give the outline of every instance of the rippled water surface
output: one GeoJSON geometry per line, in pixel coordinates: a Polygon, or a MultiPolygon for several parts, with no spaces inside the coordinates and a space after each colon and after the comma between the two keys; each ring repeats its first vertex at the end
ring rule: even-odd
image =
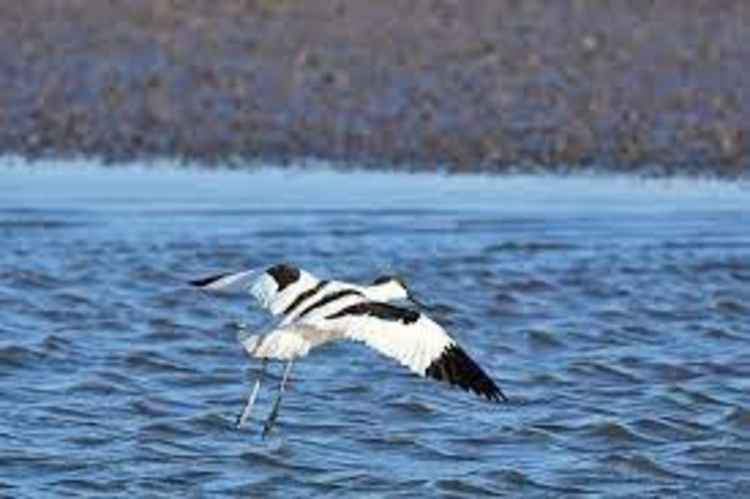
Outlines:
{"type": "Polygon", "coordinates": [[[67,167],[52,169],[0,169],[0,496],[170,497],[351,495],[479,497],[497,494],[532,496],[742,495],[750,493],[750,192],[739,185],[693,181],[649,182],[623,179],[485,178],[264,171],[252,174],[129,169],[108,171],[67,167]],[[276,429],[264,442],[258,434],[282,368],[275,364],[253,421],[239,432],[232,427],[259,366],[242,355],[232,324],[241,319],[252,328],[265,318],[244,300],[203,297],[184,286],[184,280],[213,271],[249,267],[290,260],[323,276],[368,281],[383,271],[400,273],[433,309],[433,314],[500,383],[512,401],[497,406],[437,383],[415,377],[359,344],[327,345],[295,365],[276,429]]]}

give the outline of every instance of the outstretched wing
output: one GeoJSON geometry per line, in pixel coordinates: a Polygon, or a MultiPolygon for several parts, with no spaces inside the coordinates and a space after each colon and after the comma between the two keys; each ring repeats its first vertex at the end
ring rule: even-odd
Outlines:
{"type": "Polygon", "coordinates": [[[262,307],[267,309],[274,315],[281,315],[297,300],[326,281],[320,281],[311,274],[291,265],[285,264],[281,264],[265,269],[254,269],[237,272],[217,274],[188,282],[191,284],[205,290],[223,293],[231,293],[240,292],[249,293],[254,296],[262,307]]]}
{"type": "Polygon", "coordinates": [[[217,274],[191,281],[188,283],[205,290],[222,293],[249,293],[257,299],[260,305],[276,316],[283,315],[282,325],[288,325],[307,312],[342,296],[357,296],[372,299],[370,288],[340,281],[320,280],[310,273],[289,264],[279,264],[266,269],[254,269],[238,272],[217,274]]]}
{"type": "Polygon", "coordinates": [[[492,380],[445,331],[442,327],[425,315],[409,309],[381,302],[361,301],[320,316],[299,320],[303,324],[334,331],[342,337],[363,342],[386,356],[392,358],[419,375],[445,381],[494,401],[507,400],[501,390],[492,380]]]}

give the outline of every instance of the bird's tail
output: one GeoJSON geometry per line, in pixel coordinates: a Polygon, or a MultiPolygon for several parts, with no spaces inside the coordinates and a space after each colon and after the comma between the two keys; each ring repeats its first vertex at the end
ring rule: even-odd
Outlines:
{"type": "Polygon", "coordinates": [[[243,346],[248,355],[253,356],[260,343],[264,335],[251,335],[243,338],[240,338],[240,342],[243,346]]]}

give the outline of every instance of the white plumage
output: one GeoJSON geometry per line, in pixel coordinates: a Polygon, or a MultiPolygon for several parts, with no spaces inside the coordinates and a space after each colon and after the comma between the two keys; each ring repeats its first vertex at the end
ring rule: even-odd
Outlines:
{"type": "MultiPolygon", "coordinates": [[[[386,276],[376,279],[372,285],[364,286],[338,281],[320,280],[310,273],[288,264],[279,264],[264,270],[251,270],[214,276],[190,282],[202,289],[219,292],[246,291],[255,297],[260,305],[279,318],[277,324],[267,333],[248,336],[241,341],[248,355],[265,360],[274,359],[290,361],[276,403],[266,426],[266,433],[276,416],[284,384],[293,360],[307,355],[310,350],[329,341],[347,339],[362,342],[421,376],[427,376],[446,381],[495,401],[506,399],[498,387],[446,332],[443,328],[423,313],[393,302],[410,299],[415,301],[406,287],[398,278],[386,276]]],[[[240,425],[247,416],[257,394],[259,380],[240,420],[240,425]]]]}

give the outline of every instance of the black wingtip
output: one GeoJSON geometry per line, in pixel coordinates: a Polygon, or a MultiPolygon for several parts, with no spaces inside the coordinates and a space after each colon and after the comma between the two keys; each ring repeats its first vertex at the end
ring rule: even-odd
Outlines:
{"type": "Polygon", "coordinates": [[[489,401],[499,403],[506,403],[509,401],[507,397],[501,389],[495,384],[493,380],[488,377],[487,376],[487,380],[490,388],[483,394],[489,401]]]}
{"type": "Polygon", "coordinates": [[[200,287],[204,287],[225,277],[231,274],[227,273],[220,273],[222,274],[217,274],[193,280],[187,281],[191,286],[200,287]]]}
{"type": "Polygon", "coordinates": [[[495,385],[495,388],[498,390],[490,396],[489,395],[487,396],[488,400],[493,402],[500,403],[507,403],[510,401],[509,400],[505,394],[504,394],[500,388],[495,385]]]}
{"type": "Polygon", "coordinates": [[[439,357],[435,359],[425,371],[425,375],[438,380],[446,381],[453,385],[457,385],[464,390],[473,392],[478,395],[483,397],[492,402],[508,402],[508,398],[494,382],[465,352],[462,348],[454,344],[446,348],[439,357]]]}
{"type": "Polygon", "coordinates": [[[469,388],[478,395],[484,396],[489,402],[501,403],[505,403],[509,402],[508,398],[496,384],[489,378],[486,379],[489,381],[490,386],[487,390],[482,392],[477,390],[473,388],[469,388]]]}

